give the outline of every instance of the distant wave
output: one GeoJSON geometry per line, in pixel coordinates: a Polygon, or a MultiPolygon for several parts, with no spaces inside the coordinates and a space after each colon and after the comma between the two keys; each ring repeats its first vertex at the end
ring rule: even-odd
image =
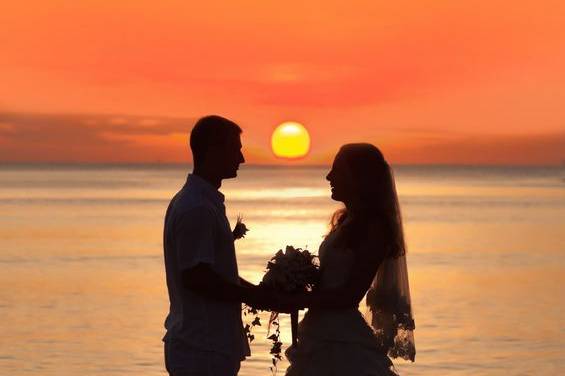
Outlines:
{"type": "Polygon", "coordinates": [[[161,204],[166,205],[169,201],[169,199],[158,199],[136,198],[121,199],[117,198],[0,198],[0,205],[5,204],[34,204],[47,205],[51,204],[58,205],[83,205],[87,204],[106,205],[128,205],[151,204],[161,204]]]}
{"type": "MultiPolygon", "coordinates": [[[[418,206],[465,207],[469,206],[494,207],[528,207],[565,206],[565,201],[559,197],[546,197],[540,198],[536,197],[526,198],[522,197],[464,196],[438,196],[413,195],[409,196],[400,196],[401,205],[418,206]]],[[[36,205],[122,205],[126,206],[133,205],[160,205],[164,207],[169,203],[170,198],[148,198],[140,197],[128,198],[86,197],[82,198],[72,197],[2,197],[0,201],[0,205],[19,205],[23,204],[36,205]]],[[[244,205],[273,207],[293,205],[298,205],[308,207],[328,207],[335,204],[327,196],[297,196],[275,197],[267,193],[262,196],[255,196],[249,199],[239,195],[234,198],[227,198],[226,205],[244,205]]]]}
{"type": "MultiPolygon", "coordinates": [[[[497,250],[455,251],[446,250],[439,252],[432,252],[412,250],[409,256],[409,262],[414,265],[435,267],[433,268],[452,267],[456,265],[481,269],[488,268],[499,268],[501,264],[506,268],[523,268],[526,264],[528,267],[554,265],[552,266],[565,265],[565,259],[556,258],[553,252],[540,252],[536,249],[529,252],[506,252],[497,250]]],[[[85,255],[51,256],[8,257],[0,258],[0,264],[22,265],[44,263],[75,263],[104,262],[161,261],[163,256],[159,251],[159,254],[150,255],[146,254],[115,255],[85,255]]],[[[244,253],[238,255],[238,263],[247,267],[263,267],[271,256],[263,254],[244,253]]]]}
{"type": "Polygon", "coordinates": [[[25,257],[14,257],[0,258],[0,264],[33,264],[46,262],[75,263],[79,263],[93,261],[121,261],[144,260],[161,260],[163,256],[160,254],[156,255],[138,254],[132,254],[130,255],[83,255],[61,256],[37,256],[37,255],[25,257]]]}

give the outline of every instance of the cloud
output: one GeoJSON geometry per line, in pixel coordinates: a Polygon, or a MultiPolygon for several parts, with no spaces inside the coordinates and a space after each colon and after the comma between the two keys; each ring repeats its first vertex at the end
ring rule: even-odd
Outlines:
{"type": "MultiPolygon", "coordinates": [[[[0,162],[130,162],[137,163],[150,162],[185,162],[190,154],[187,150],[187,135],[196,119],[188,117],[182,118],[156,116],[152,117],[117,114],[48,114],[17,112],[0,112],[0,162]]],[[[374,132],[363,134],[361,126],[353,139],[349,139],[351,133],[344,130],[342,135],[327,140],[299,164],[329,164],[341,143],[363,140],[373,142],[380,147],[391,163],[416,164],[522,164],[527,165],[560,164],[565,162],[565,132],[514,134],[472,134],[447,129],[431,128],[423,129],[406,127],[382,128],[376,137],[374,132]]],[[[245,142],[246,159],[251,163],[268,164],[279,164],[284,162],[273,157],[267,144],[245,142]]]]}
{"type": "Polygon", "coordinates": [[[5,126],[0,128],[0,135],[17,140],[25,140],[29,141],[50,139],[78,139],[85,140],[92,139],[96,140],[103,139],[103,133],[110,133],[120,135],[164,135],[178,133],[185,133],[190,130],[196,119],[193,118],[147,117],[126,115],[52,114],[5,112],[0,112],[0,123],[5,126]]]}
{"type": "Polygon", "coordinates": [[[439,164],[498,165],[557,165],[565,163],[565,132],[555,132],[555,133],[520,135],[477,135],[453,134],[443,138],[438,137],[423,139],[416,143],[402,147],[389,146],[386,151],[390,158],[398,163],[439,164]]]}
{"type": "MultiPolygon", "coordinates": [[[[53,114],[2,112],[0,116],[0,161],[107,161],[120,160],[145,161],[168,160],[173,156],[166,149],[153,145],[146,145],[146,140],[174,139],[173,137],[186,137],[194,122],[195,118],[149,117],[122,115],[86,114],[53,114]]],[[[177,144],[176,151],[180,153],[186,143],[180,149],[177,144]]],[[[182,156],[174,156],[178,160],[182,160],[182,156]]]]}

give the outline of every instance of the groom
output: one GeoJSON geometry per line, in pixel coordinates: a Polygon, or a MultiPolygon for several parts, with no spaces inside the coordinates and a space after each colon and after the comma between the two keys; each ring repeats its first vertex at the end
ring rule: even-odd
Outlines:
{"type": "Polygon", "coordinates": [[[251,354],[241,319],[241,302],[258,307],[265,307],[268,297],[265,291],[239,277],[234,246],[234,238],[225,212],[224,197],[218,190],[223,179],[235,178],[240,164],[245,162],[241,149],[241,128],[233,122],[220,116],[206,116],[197,121],[190,135],[190,146],[193,156],[194,168],[182,189],[172,198],[166,213],[164,229],[164,253],[170,309],[165,322],[166,334],[163,339],[165,346],[165,366],[171,376],[234,376],[238,373],[241,361],[251,354]]]}

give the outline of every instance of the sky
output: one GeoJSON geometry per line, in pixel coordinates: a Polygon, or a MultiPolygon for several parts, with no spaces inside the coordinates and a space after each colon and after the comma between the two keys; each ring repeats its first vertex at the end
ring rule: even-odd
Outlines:
{"type": "Polygon", "coordinates": [[[166,1],[25,0],[3,4],[0,19],[0,162],[182,162],[191,160],[186,138],[196,119],[206,114],[220,114],[242,125],[246,159],[253,164],[328,164],[342,143],[365,141],[379,146],[389,161],[400,164],[564,164],[565,156],[565,4],[562,0],[508,1],[399,0],[335,1],[166,1]],[[310,131],[312,149],[306,157],[292,162],[277,159],[270,149],[271,132],[283,121],[299,121],[310,131]]]}

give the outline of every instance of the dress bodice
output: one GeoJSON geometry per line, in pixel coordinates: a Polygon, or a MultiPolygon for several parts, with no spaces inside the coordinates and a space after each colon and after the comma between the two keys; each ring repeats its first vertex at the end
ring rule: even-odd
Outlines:
{"type": "Polygon", "coordinates": [[[341,246],[337,240],[340,230],[330,233],[322,243],[319,248],[320,270],[321,272],[319,288],[323,290],[336,288],[345,284],[350,275],[354,262],[354,258],[355,256],[352,249],[341,246]]]}

